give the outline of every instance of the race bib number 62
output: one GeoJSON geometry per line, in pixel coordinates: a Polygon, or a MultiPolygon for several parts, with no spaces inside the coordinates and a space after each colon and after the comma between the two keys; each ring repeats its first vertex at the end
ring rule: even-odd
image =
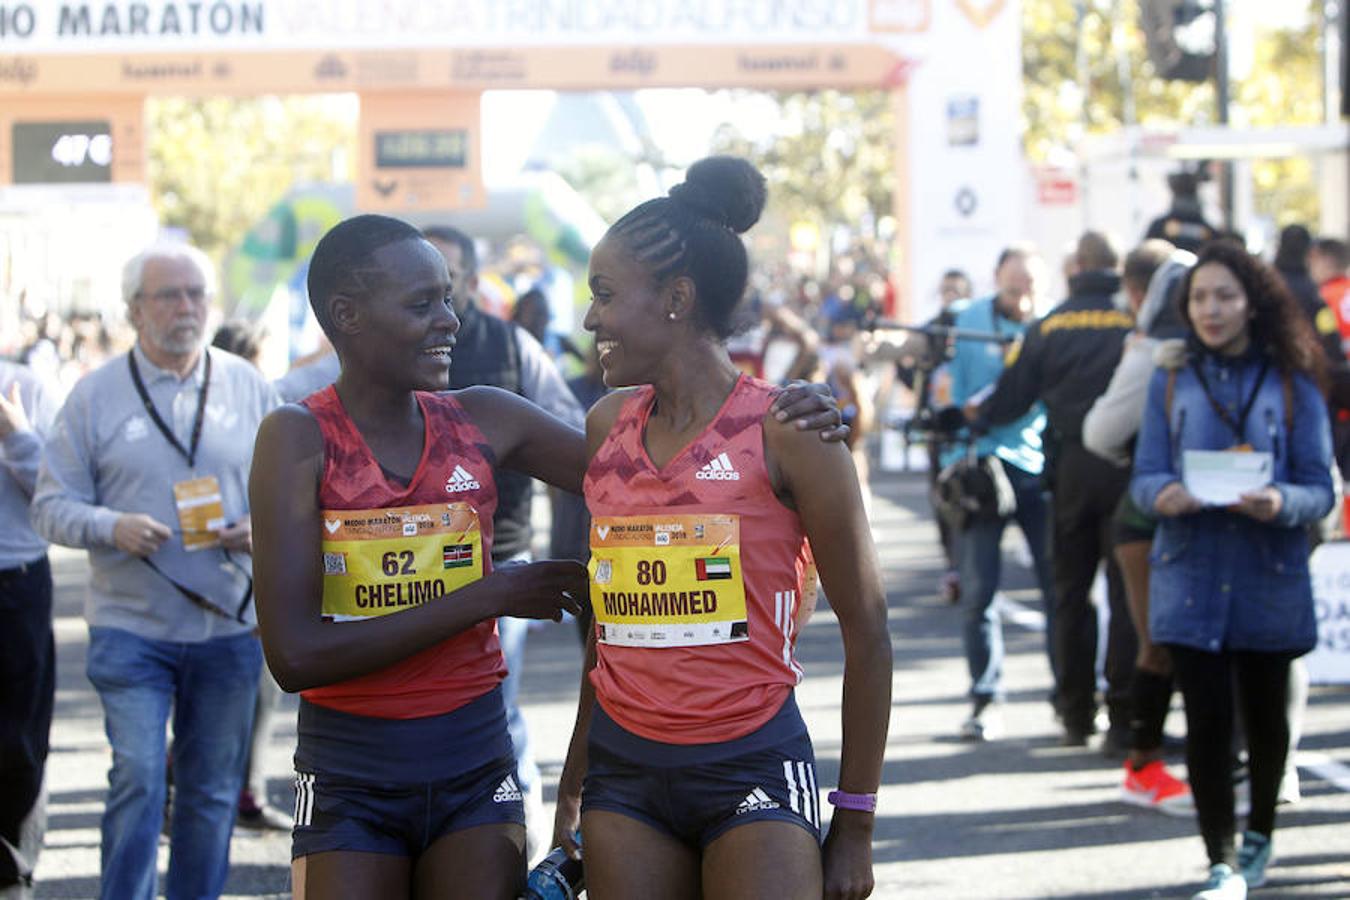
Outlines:
{"type": "Polygon", "coordinates": [[[366,510],[324,510],[322,516],[323,590],[322,613],[337,621],[350,621],[391,614],[431,602],[482,577],[482,545],[478,516],[474,508],[464,502],[366,510]]]}

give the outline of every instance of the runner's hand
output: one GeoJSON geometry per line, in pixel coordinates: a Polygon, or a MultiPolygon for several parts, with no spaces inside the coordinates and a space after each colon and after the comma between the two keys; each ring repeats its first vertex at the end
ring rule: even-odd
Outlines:
{"type": "Polygon", "coordinates": [[[832,442],[843,441],[850,435],[850,428],[842,423],[842,416],[836,400],[828,385],[819,383],[808,383],[798,380],[789,383],[778,392],[771,406],[771,411],[778,422],[794,421],[797,430],[815,430],[819,432],[821,440],[832,442]]]}
{"type": "Polygon", "coordinates": [[[856,811],[836,809],[823,847],[824,897],[828,900],[861,900],[871,895],[875,885],[872,868],[872,837],[874,814],[856,811]]]}
{"type": "Polygon", "coordinates": [[[551,847],[563,847],[570,859],[578,860],[582,858],[582,851],[577,836],[580,825],[580,795],[567,795],[560,792],[557,802],[551,847]]]}
{"type": "Polygon", "coordinates": [[[1200,511],[1203,505],[1199,500],[1189,493],[1180,481],[1175,481],[1168,484],[1159,492],[1154,502],[1154,510],[1160,515],[1168,517],[1175,517],[1200,511]]]}
{"type": "Polygon", "coordinates": [[[145,557],[152,555],[173,535],[171,529],[148,515],[136,513],[123,513],[114,525],[113,540],[117,548],[132,556],[145,557]]]}
{"type": "Polygon", "coordinates": [[[502,604],[497,615],[511,616],[521,618],[562,620],[564,611],[577,615],[581,609],[581,602],[589,589],[587,569],[581,563],[569,560],[546,560],[520,565],[514,565],[497,570],[492,577],[504,581],[501,592],[502,604]]]}

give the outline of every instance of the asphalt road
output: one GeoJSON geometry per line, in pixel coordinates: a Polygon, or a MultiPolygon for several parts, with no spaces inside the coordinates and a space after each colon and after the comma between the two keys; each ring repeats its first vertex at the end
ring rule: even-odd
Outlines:
{"type": "MultiPolygon", "coordinates": [[[[875,856],[879,898],[1188,898],[1206,870],[1203,850],[1194,823],[1128,807],[1117,801],[1120,765],[1104,760],[1097,748],[1061,749],[1046,697],[1049,685],[1035,598],[1025,569],[1008,553],[1007,701],[1005,740],[982,745],[961,744],[954,735],[966,711],[967,676],[959,639],[960,613],[933,596],[941,565],[920,475],[879,475],[874,484],[874,528],[884,566],[896,663],[891,727],[876,829],[875,856]]],[[[86,566],[82,553],[55,551],[59,690],[49,766],[50,826],[38,870],[38,898],[85,898],[97,896],[99,828],[110,758],[96,696],[83,674],[87,632],[80,612],[86,566]]],[[[1303,800],[1280,810],[1270,884],[1253,896],[1350,898],[1350,688],[1313,688],[1301,750],[1303,800]]],[[[574,628],[550,625],[532,632],[522,692],[547,783],[556,780],[570,732],[581,653],[574,628]]],[[[814,735],[822,792],[833,786],[838,764],[842,649],[835,620],[825,605],[802,632],[798,652],[808,676],[797,697],[814,735]]],[[[235,831],[228,897],[288,897],[289,835],[235,831]]],[[[294,698],[288,698],[268,759],[270,801],[289,810],[292,800],[289,770],[294,738],[294,698]]],[[[1183,733],[1180,711],[1173,711],[1168,730],[1183,733]]]]}

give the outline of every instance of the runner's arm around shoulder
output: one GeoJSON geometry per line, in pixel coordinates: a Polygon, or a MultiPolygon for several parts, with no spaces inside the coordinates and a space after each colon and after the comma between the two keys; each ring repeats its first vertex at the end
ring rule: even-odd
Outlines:
{"type": "Polygon", "coordinates": [[[455,394],[491,445],[501,466],[529,475],[556,487],[579,494],[585,467],[585,439],[581,430],[559,419],[522,397],[495,387],[479,386],[462,390],[455,394]]]}
{"type": "MultiPolygon", "coordinates": [[[[768,419],[764,423],[767,462],[780,496],[798,510],[830,603],[841,627],[845,653],[842,717],[843,729],[839,789],[851,793],[874,793],[878,790],[886,744],[891,698],[892,657],[884,589],[852,457],[842,445],[825,444],[768,419]]],[[[834,814],[824,856],[827,896],[866,896],[872,884],[871,859],[872,814],[838,808],[834,814]]]]}
{"type": "Polygon", "coordinates": [[[249,490],[254,540],[253,558],[258,619],[268,665],[280,685],[290,693],[338,682],[382,669],[498,614],[550,617],[565,608],[575,610],[575,604],[562,595],[563,589],[579,593],[585,587],[584,570],[574,562],[537,563],[494,573],[453,592],[454,602],[436,602],[354,624],[325,621],[322,616],[322,529],[318,493],[324,458],[323,442],[316,422],[305,408],[287,404],[265,417],[256,440],[249,490]]]}

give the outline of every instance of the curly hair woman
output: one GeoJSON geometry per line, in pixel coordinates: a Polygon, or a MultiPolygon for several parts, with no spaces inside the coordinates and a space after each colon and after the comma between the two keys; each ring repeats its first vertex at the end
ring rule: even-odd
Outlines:
{"type": "Polygon", "coordinates": [[[1319,385],[1323,382],[1322,359],[1311,330],[1276,274],[1237,245],[1219,242],[1205,247],[1182,284],[1181,315],[1188,327],[1187,351],[1178,369],[1161,368],[1153,377],[1140,436],[1131,493],[1141,508],[1154,511],[1161,521],[1152,551],[1150,626],[1154,642],[1168,646],[1185,700],[1188,730],[1187,761],[1201,833],[1209,856],[1210,876],[1196,900],[1231,900],[1264,883],[1271,856],[1277,793],[1290,741],[1286,702],[1291,662],[1317,643],[1305,527],[1327,513],[1333,502],[1329,424],[1319,385]],[[1199,462],[1193,450],[1252,454],[1241,463],[1266,470],[1269,482],[1223,506],[1204,502],[1193,495],[1187,469],[1199,462]],[[1245,724],[1251,775],[1251,811],[1238,848],[1231,756],[1235,709],[1240,706],[1245,724]]]}

